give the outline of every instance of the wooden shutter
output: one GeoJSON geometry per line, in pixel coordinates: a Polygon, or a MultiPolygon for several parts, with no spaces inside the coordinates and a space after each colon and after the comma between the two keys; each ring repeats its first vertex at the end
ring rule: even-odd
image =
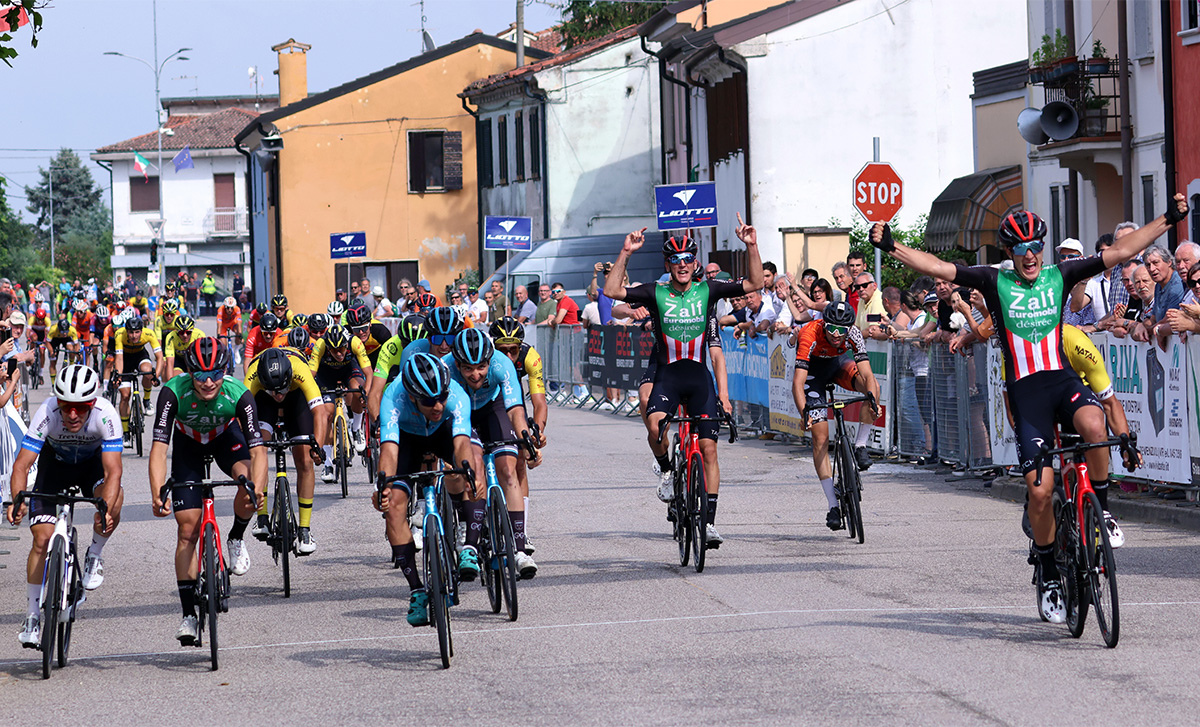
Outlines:
{"type": "Polygon", "coordinates": [[[541,137],[542,139],[539,108],[531,108],[528,112],[529,140],[530,154],[530,179],[541,179],[541,137]]]}
{"type": "Polygon", "coordinates": [[[159,177],[153,176],[146,178],[138,174],[130,177],[130,212],[150,212],[159,210],[159,177]]]}
{"type": "Polygon", "coordinates": [[[462,131],[446,131],[443,135],[443,168],[444,190],[461,190],[463,186],[462,145],[462,131]]]}
{"type": "Polygon", "coordinates": [[[515,114],[514,132],[515,148],[515,160],[514,181],[524,181],[525,177],[524,117],[523,112],[518,110],[515,114]]]}
{"type": "Polygon", "coordinates": [[[493,164],[492,125],[491,119],[477,119],[476,126],[477,152],[477,168],[480,187],[484,188],[493,187],[493,164]]]}
{"type": "Polygon", "coordinates": [[[507,115],[498,116],[497,125],[498,169],[497,179],[499,184],[507,184],[509,180],[508,134],[507,115]]]}
{"type": "Polygon", "coordinates": [[[415,193],[422,193],[426,191],[425,136],[424,132],[409,131],[408,136],[409,186],[409,191],[415,193]]]}

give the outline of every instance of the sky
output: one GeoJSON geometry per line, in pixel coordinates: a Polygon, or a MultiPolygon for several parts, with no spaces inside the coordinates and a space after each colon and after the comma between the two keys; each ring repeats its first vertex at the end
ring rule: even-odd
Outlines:
{"type": "MultiPolygon", "coordinates": [[[[0,116],[6,131],[0,139],[0,174],[8,180],[6,193],[11,207],[25,212],[24,186],[38,182],[38,172],[61,147],[75,148],[100,184],[107,185],[107,175],[86,156],[93,149],[152,131],[155,127],[154,75],[147,66],[126,58],[102,55],[110,50],[151,61],[154,56],[153,0],[49,0],[36,48],[30,48],[28,26],[13,34],[18,54],[11,69],[0,62],[0,116]]],[[[159,61],[186,46],[188,61],[170,61],[159,76],[161,97],[253,94],[255,89],[247,69],[258,67],[260,93],[277,95],[276,56],[269,48],[291,38],[313,46],[308,55],[308,89],[313,94],[397,63],[421,53],[422,10],[419,2],[404,0],[156,0],[159,61]]],[[[425,27],[437,44],[445,44],[479,29],[494,35],[515,21],[516,0],[424,0],[425,27]]],[[[556,0],[525,0],[525,27],[538,31],[559,22],[556,0]]]]}

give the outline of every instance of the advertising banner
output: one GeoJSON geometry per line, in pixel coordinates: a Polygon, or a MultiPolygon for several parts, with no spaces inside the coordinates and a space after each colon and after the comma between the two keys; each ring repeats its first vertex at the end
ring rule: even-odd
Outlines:
{"type": "Polygon", "coordinates": [[[797,436],[804,435],[803,422],[801,414],[795,404],[792,389],[794,376],[795,346],[789,345],[787,336],[776,336],[769,342],[769,427],[773,430],[797,436]]]}
{"type": "Polygon", "coordinates": [[[740,401],[765,407],[769,407],[769,387],[767,350],[770,339],[762,335],[753,337],[743,336],[739,338],[734,337],[731,329],[721,330],[722,344],[726,362],[730,401],[740,401]]]}
{"type": "Polygon", "coordinates": [[[532,217],[502,217],[485,215],[484,236],[484,250],[493,250],[528,251],[532,249],[532,217]]]}
{"type": "Polygon", "coordinates": [[[1003,403],[1004,399],[1003,356],[997,341],[994,337],[988,343],[987,361],[988,399],[993,404],[989,408],[990,420],[987,427],[990,437],[992,461],[995,465],[1016,466],[1018,462],[1015,433],[1008,421],[1007,410],[1003,403]]]}
{"type": "MultiPolygon", "coordinates": [[[[1186,366],[1187,376],[1187,396],[1188,408],[1190,413],[1187,419],[1189,437],[1191,478],[1192,484],[1200,485],[1200,374],[1195,369],[1195,365],[1186,366]]],[[[1186,346],[1187,361],[1200,361],[1200,337],[1193,335],[1188,338],[1186,346]]]]}
{"type": "Polygon", "coordinates": [[[366,257],[366,232],[351,232],[349,233],[334,233],[330,235],[330,252],[331,259],[366,257]]]}
{"type": "Polygon", "coordinates": [[[711,227],[717,225],[717,197],[715,181],[683,184],[655,186],[655,196],[657,227],[658,231],[666,231],[697,227],[711,227]]]}

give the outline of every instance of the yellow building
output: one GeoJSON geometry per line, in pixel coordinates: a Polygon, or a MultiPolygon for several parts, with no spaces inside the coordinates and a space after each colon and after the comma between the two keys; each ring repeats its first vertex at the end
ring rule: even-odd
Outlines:
{"type": "MultiPolygon", "coordinates": [[[[377,72],[311,96],[307,93],[307,45],[290,40],[273,48],[279,58],[280,108],[257,117],[234,139],[249,161],[251,229],[255,300],[280,292],[288,296],[292,309],[308,313],[324,310],[338,288],[349,288],[348,281],[367,277],[395,300],[399,278],[430,280],[433,292],[442,301],[445,287],[465,270],[478,269],[479,245],[474,120],[456,93],[476,79],[511,69],[515,64],[515,44],[479,32],[377,72]],[[331,260],[331,236],[365,232],[366,255],[347,262],[331,260]]],[[[548,54],[527,48],[530,63],[548,54]]]]}

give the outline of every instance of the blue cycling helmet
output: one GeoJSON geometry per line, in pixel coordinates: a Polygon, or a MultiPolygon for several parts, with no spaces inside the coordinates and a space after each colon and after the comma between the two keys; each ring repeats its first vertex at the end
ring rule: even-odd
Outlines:
{"type": "Polygon", "coordinates": [[[463,322],[457,311],[447,306],[441,306],[436,308],[427,316],[426,327],[432,335],[457,335],[463,328],[463,322]]]}
{"type": "Polygon", "coordinates": [[[489,336],[480,329],[474,328],[463,329],[456,337],[451,348],[454,359],[459,363],[472,366],[481,364],[490,361],[494,350],[494,346],[489,336]]]}
{"type": "Polygon", "coordinates": [[[414,354],[405,362],[401,376],[402,384],[406,392],[419,399],[429,398],[440,399],[447,395],[449,388],[450,380],[448,368],[438,357],[425,353],[419,352],[414,354]]]}

